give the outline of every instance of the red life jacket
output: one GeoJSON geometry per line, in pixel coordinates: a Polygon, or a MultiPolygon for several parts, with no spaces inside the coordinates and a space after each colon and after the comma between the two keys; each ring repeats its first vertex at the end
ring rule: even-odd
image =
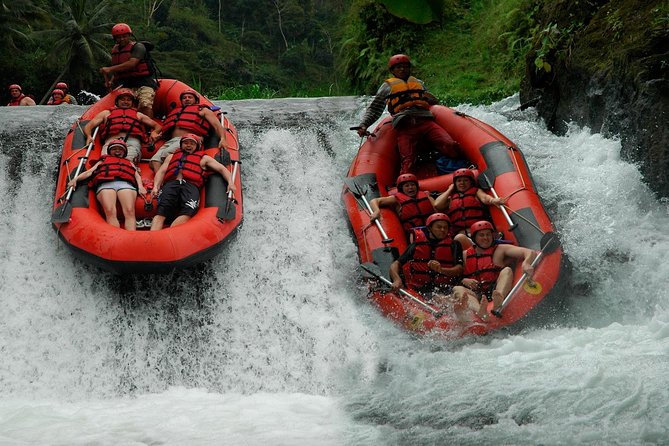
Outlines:
{"type": "Polygon", "coordinates": [[[65,103],[64,99],[57,99],[53,98],[46,104],[49,105],[59,105],[63,103],[65,103]]]}
{"type": "Polygon", "coordinates": [[[137,137],[141,141],[145,141],[146,133],[144,125],[139,119],[136,110],[132,109],[122,109],[114,106],[111,111],[106,120],[102,125],[101,133],[103,142],[109,137],[123,133],[137,137]]]}
{"type": "Polygon", "coordinates": [[[479,281],[479,287],[484,294],[492,290],[502,268],[493,263],[493,255],[498,245],[495,242],[492,246],[478,253],[475,246],[469,248],[465,251],[466,256],[463,275],[467,278],[473,279],[479,281]]]}
{"type": "Polygon", "coordinates": [[[105,182],[116,180],[122,180],[130,183],[137,187],[137,182],[135,176],[136,169],[132,162],[125,158],[121,158],[110,155],[104,155],[100,158],[101,163],[96,170],[90,184],[95,187],[105,182]]]}
{"type": "Polygon", "coordinates": [[[439,241],[436,245],[431,245],[424,231],[416,230],[414,236],[415,249],[412,260],[403,265],[403,270],[407,285],[412,288],[418,289],[430,283],[437,285],[448,285],[453,283],[456,278],[440,274],[432,270],[428,266],[429,260],[437,260],[443,268],[451,268],[455,266],[453,247],[453,239],[449,236],[444,239],[439,241]]]}
{"type": "Polygon", "coordinates": [[[401,206],[399,214],[399,218],[405,231],[408,232],[415,227],[424,226],[428,216],[434,213],[434,207],[429,199],[429,195],[424,191],[418,191],[416,197],[411,197],[401,192],[397,192],[394,194],[401,206]]]}
{"type": "Polygon", "coordinates": [[[22,99],[26,97],[26,95],[25,94],[21,94],[18,98],[14,99],[13,99],[6,105],[9,106],[19,106],[22,99]]]}
{"type": "Polygon", "coordinates": [[[177,179],[179,173],[181,173],[183,179],[201,188],[204,182],[204,171],[200,164],[203,156],[202,152],[198,151],[192,154],[188,154],[184,151],[180,149],[173,154],[167,169],[165,177],[165,181],[177,179]]]}
{"type": "Polygon", "coordinates": [[[391,87],[391,94],[387,96],[386,101],[389,113],[393,115],[406,109],[412,107],[417,107],[425,109],[429,109],[429,102],[424,98],[425,88],[414,76],[409,76],[406,81],[395,77],[388,78],[385,82],[391,87]]]}
{"type": "Polygon", "coordinates": [[[475,222],[486,219],[486,215],[484,205],[480,202],[476,196],[478,190],[476,187],[472,187],[463,192],[456,192],[452,195],[447,213],[450,219],[452,227],[452,232],[456,233],[469,228],[475,222]]]}
{"type": "Polygon", "coordinates": [[[207,106],[196,104],[173,109],[166,118],[163,124],[163,133],[167,134],[171,130],[176,127],[182,128],[203,137],[209,133],[211,126],[209,122],[203,117],[199,115],[200,111],[207,106]]]}
{"type": "MultiPolygon", "coordinates": [[[[152,74],[146,60],[142,59],[133,69],[126,71],[114,73],[114,78],[117,80],[129,78],[133,78],[150,76],[152,74]]],[[[127,46],[121,47],[114,45],[111,52],[111,62],[112,66],[119,65],[131,59],[131,52],[134,46],[138,42],[129,42],[127,46]]]]}

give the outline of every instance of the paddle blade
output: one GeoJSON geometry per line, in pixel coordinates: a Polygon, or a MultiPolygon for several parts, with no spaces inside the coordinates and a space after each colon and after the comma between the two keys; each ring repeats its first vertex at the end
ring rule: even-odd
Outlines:
{"type": "Polygon", "coordinates": [[[343,180],[348,189],[354,196],[357,199],[361,198],[364,193],[364,192],[357,183],[354,177],[347,177],[343,180]]]}
{"type": "Polygon", "coordinates": [[[369,263],[365,263],[361,264],[361,267],[367,272],[373,276],[378,278],[382,275],[379,268],[376,264],[367,262],[369,263]]]}
{"type": "Polygon", "coordinates": [[[542,237],[541,242],[540,240],[541,251],[546,254],[550,254],[560,247],[560,242],[558,237],[555,233],[551,232],[546,232],[542,237]]]}
{"type": "Polygon", "coordinates": [[[480,188],[486,190],[490,189],[492,186],[485,173],[480,173],[478,177],[478,181],[479,185],[480,188]]]}
{"type": "Polygon", "coordinates": [[[234,199],[228,198],[225,207],[219,207],[217,214],[217,218],[222,221],[226,221],[233,220],[236,216],[236,207],[234,203],[234,199]]]}
{"type": "Polygon", "coordinates": [[[72,206],[70,202],[66,200],[66,202],[57,207],[52,214],[51,222],[55,224],[61,224],[68,223],[71,217],[72,210],[72,206]]]}

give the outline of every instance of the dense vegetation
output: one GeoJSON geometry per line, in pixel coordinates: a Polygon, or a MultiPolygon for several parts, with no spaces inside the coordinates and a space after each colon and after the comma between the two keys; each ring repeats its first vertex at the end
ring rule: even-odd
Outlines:
{"type": "Polygon", "coordinates": [[[534,0],[416,0],[409,2],[398,0],[163,0],[3,0],[0,12],[0,46],[6,62],[0,69],[1,85],[18,82],[39,99],[59,80],[67,81],[75,91],[82,89],[102,94],[102,82],[96,68],[108,63],[112,41],[109,29],[118,20],[130,24],[138,40],[149,40],[156,45],[153,55],[164,77],[179,78],[213,97],[228,98],[372,94],[387,75],[386,60],[397,51],[409,54],[416,64],[416,74],[427,82],[429,88],[446,102],[488,102],[516,92],[524,69],[524,55],[534,34],[534,0]]]}

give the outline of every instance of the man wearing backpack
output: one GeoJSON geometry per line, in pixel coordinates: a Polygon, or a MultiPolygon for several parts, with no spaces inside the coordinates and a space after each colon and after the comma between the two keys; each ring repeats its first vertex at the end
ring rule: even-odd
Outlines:
{"type": "Polygon", "coordinates": [[[153,103],[158,86],[150,59],[149,51],[143,43],[131,40],[132,34],[131,28],[126,23],[118,23],[112,27],[112,35],[116,43],[111,52],[111,66],[99,68],[105,79],[105,85],[109,90],[121,86],[132,89],[138,102],[138,111],[153,118],[153,103]]]}

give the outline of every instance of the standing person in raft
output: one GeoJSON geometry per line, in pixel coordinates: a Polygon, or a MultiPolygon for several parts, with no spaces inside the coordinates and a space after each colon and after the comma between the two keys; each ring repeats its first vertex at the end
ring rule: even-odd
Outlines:
{"type": "Polygon", "coordinates": [[[392,208],[398,215],[406,234],[410,234],[413,228],[425,225],[427,218],[435,212],[434,201],[428,192],[419,190],[418,178],[412,174],[402,174],[397,179],[397,192],[386,197],[373,198],[370,202],[370,206],[372,210],[370,217],[372,221],[380,217],[380,208],[385,207],[392,208]]]}
{"type": "Polygon", "coordinates": [[[161,126],[150,118],[134,109],[135,96],[132,90],[125,88],[118,90],[115,100],[115,107],[100,112],[84,126],[83,131],[86,138],[86,146],[93,142],[92,133],[96,127],[100,125],[99,138],[103,143],[102,156],[108,152],[108,142],[121,139],[127,142],[127,158],[132,161],[139,160],[141,153],[141,145],[146,139],[146,127],[153,129],[149,137],[153,141],[158,140],[161,130],[161,126]]]}
{"type": "Polygon", "coordinates": [[[174,108],[167,116],[163,123],[163,137],[170,137],[166,142],[151,159],[151,165],[154,171],[158,171],[163,162],[168,155],[173,153],[181,146],[181,137],[187,134],[195,134],[203,138],[209,133],[210,129],[214,129],[219,138],[219,148],[229,150],[225,135],[226,132],[220,121],[208,106],[198,104],[200,100],[198,93],[191,89],[186,89],[180,95],[181,107],[174,108]]]}
{"type": "Polygon", "coordinates": [[[416,229],[414,233],[415,239],[398,259],[391,264],[390,271],[393,289],[403,288],[402,273],[407,287],[420,293],[425,299],[439,302],[452,292],[452,287],[457,281],[463,270],[462,247],[449,236],[449,221],[448,216],[442,213],[434,213],[426,220],[426,227],[416,229]]]}
{"type": "Polygon", "coordinates": [[[69,187],[75,188],[78,181],[84,180],[93,176],[91,183],[92,187],[96,188],[96,197],[104,211],[107,223],[116,227],[120,227],[117,215],[116,201],[120,202],[125,220],[124,224],[125,230],[136,231],[135,203],[138,191],[140,195],[145,196],[147,192],[142,183],[141,176],[132,162],[127,159],[127,146],[123,140],[115,140],[110,142],[108,147],[109,155],[103,155],[100,160],[90,169],[80,174],[68,183],[69,187]]]}
{"type": "Polygon", "coordinates": [[[467,311],[472,310],[485,321],[488,317],[487,307],[489,302],[493,302],[492,312],[501,306],[505,297],[512,288],[513,272],[510,265],[517,260],[522,260],[522,269],[530,278],[533,273],[532,263],[536,257],[536,253],[529,249],[508,244],[499,244],[493,237],[494,229],[491,223],[487,221],[478,221],[471,225],[470,232],[474,245],[464,252],[464,278],[461,286],[455,286],[453,290],[453,296],[456,303],[454,309],[460,319],[467,320],[467,311]]]}
{"type": "Polygon", "coordinates": [[[6,106],[35,106],[36,104],[34,100],[30,97],[24,94],[23,94],[21,86],[17,84],[13,84],[8,87],[8,89],[10,96],[10,101],[6,106]]]}
{"type": "Polygon", "coordinates": [[[111,52],[111,66],[101,67],[100,71],[104,77],[106,87],[110,90],[116,87],[121,86],[132,89],[138,102],[138,110],[149,117],[153,118],[153,102],[158,84],[155,78],[155,73],[150,63],[150,57],[146,46],[142,43],[131,40],[132,34],[131,28],[126,23],[118,23],[112,27],[112,36],[116,42],[111,52]]]}
{"type": "Polygon", "coordinates": [[[367,128],[375,122],[382,114],[386,105],[392,118],[392,124],[397,134],[397,141],[400,157],[400,174],[412,173],[418,154],[418,143],[423,142],[430,143],[437,151],[452,159],[459,158],[458,145],[444,129],[434,122],[434,117],[429,109],[430,105],[438,104],[438,100],[430,93],[426,89],[422,81],[410,75],[411,71],[411,62],[408,56],[400,53],[389,58],[388,67],[393,76],[386,80],[380,87],[357,129],[358,135],[362,137],[368,133],[367,128]]]}
{"type": "Polygon", "coordinates": [[[180,138],[180,149],[167,157],[155,176],[154,181],[154,187],[151,194],[158,197],[157,215],[153,218],[151,230],[161,230],[167,217],[176,217],[171,225],[173,227],[186,223],[197,211],[199,207],[200,191],[204,183],[204,174],[206,169],[216,172],[223,176],[228,185],[227,190],[234,192],[236,188],[232,181],[231,175],[226,167],[208,155],[202,153],[202,140],[197,134],[186,134],[180,138]]]}

